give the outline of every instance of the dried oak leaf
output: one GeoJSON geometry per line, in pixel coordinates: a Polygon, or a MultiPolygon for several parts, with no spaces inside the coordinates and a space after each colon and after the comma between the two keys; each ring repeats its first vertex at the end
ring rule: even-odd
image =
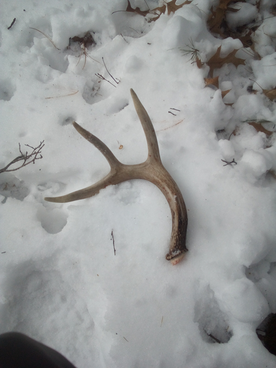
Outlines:
{"type": "Polygon", "coordinates": [[[191,3],[192,1],[187,0],[183,3],[179,5],[176,5],[176,0],[173,0],[167,3],[168,14],[169,16],[172,12],[173,13],[184,6],[185,5],[187,5],[191,3]]]}
{"type": "Polygon", "coordinates": [[[276,88],[270,90],[266,89],[263,89],[255,80],[255,83],[259,85],[259,86],[262,90],[262,91],[266,97],[267,97],[272,101],[274,101],[276,98],[276,88]]]}
{"type": "Polygon", "coordinates": [[[266,129],[259,123],[253,122],[248,122],[248,124],[254,127],[257,132],[261,132],[265,133],[268,137],[272,135],[273,133],[273,132],[266,129]]]}
{"type": "Polygon", "coordinates": [[[238,58],[235,56],[238,50],[239,49],[235,49],[231,52],[225,57],[220,57],[221,47],[222,46],[219,46],[216,52],[206,63],[210,68],[210,69],[209,73],[212,78],[214,69],[219,68],[221,68],[224,64],[231,63],[235,65],[236,67],[239,65],[243,65],[245,64],[245,60],[240,58],[238,58]]]}
{"type": "Polygon", "coordinates": [[[135,9],[131,7],[130,0],[128,0],[127,5],[128,3],[126,10],[124,11],[136,13],[140,15],[145,16],[150,12],[150,10],[142,11],[141,12],[140,8],[136,7],[135,9]]]}
{"type": "Polygon", "coordinates": [[[222,28],[222,23],[224,22],[227,8],[231,0],[221,0],[218,6],[215,10],[211,9],[211,13],[208,18],[207,23],[208,27],[211,32],[216,33],[222,35],[221,26],[222,28]]]}
{"type": "Polygon", "coordinates": [[[212,85],[218,88],[219,88],[219,76],[212,78],[204,78],[205,84],[205,86],[209,86],[212,85]]]}
{"type": "Polygon", "coordinates": [[[269,98],[272,102],[273,101],[276,99],[276,88],[269,90],[262,89],[264,94],[265,94],[265,96],[269,98]]]}
{"type": "Polygon", "coordinates": [[[196,62],[197,66],[199,69],[203,67],[202,66],[205,64],[198,58],[200,57],[196,56],[196,62]]]}
{"type": "Polygon", "coordinates": [[[231,89],[223,91],[221,91],[222,97],[223,98],[229,93],[231,89]]]}
{"type": "Polygon", "coordinates": [[[130,0],[128,0],[128,4],[126,10],[127,12],[131,12],[136,13],[140,15],[145,16],[149,14],[156,13],[157,11],[158,15],[150,20],[155,21],[162,15],[160,14],[165,14],[167,8],[168,15],[169,15],[179,9],[185,5],[189,4],[193,1],[187,0],[183,3],[179,5],[176,5],[176,0],[173,0],[167,3],[162,6],[155,8],[151,10],[141,11],[137,6],[135,9],[131,7],[130,0]]]}
{"type": "Polygon", "coordinates": [[[245,2],[245,0],[220,0],[218,5],[216,9],[211,8],[211,13],[208,18],[207,23],[208,27],[211,32],[216,33],[223,37],[230,37],[228,36],[230,35],[226,34],[226,30],[228,27],[225,20],[226,16],[226,12],[229,11],[235,12],[239,10],[240,9],[235,9],[227,6],[230,4],[228,3],[245,2]],[[226,25],[226,29],[223,29],[225,27],[226,25]]]}
{"type": "Polygon", "coordinates": [[[165,14],[166,10],[166,5],[164,4],[163,6],[159,7],[156,8],[151,11],[155,13],[157,13],[155,12],[160,13],[157,16],[151,19],[152,21],[156,21],[161,15],[161,14],[165,14]]]}

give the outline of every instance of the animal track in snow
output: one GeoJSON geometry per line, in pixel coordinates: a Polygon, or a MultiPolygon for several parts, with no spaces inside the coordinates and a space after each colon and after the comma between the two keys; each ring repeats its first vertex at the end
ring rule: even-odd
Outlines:
{"type": "Polygon", "coordinates": [[[52,234],[56,234],[62,231],[62,230],[67,223],[67,218],[68,216],[63,211],[59,209],[55,209],[49,210],[43,207],[40,207],[37,213],[38,220],[41,222],[41,226],[49,233],[52,234]]]}
{"type": "Polygon", "coordinates": [[[197,302],[195,307],[195,311],[194,322],[198,323],[198,325],[202,339],[209,343],[226,343],[232,338],[232,333],[227,322],[227,316],[220,310],[219,305],[211,288],[208,285],[205,289],[201,287],[196,293],[196,298],[197,302]]]}
{"type": "Polygon", "coordinates": [[[0,182],[0,195],[4,196],[2,203],[6,202],[8,197],[15,198],[19,200],[23,201],[25,197],[30,193],[29,189],[24,185],[24,181],[21,181],[13,175],[9,173],[10,174],[2,174],[0,182]]]}
{"type": "Polygon", "coordinates": [[[13,83],[8,79],[1,79],[0,82],[0,100],[9,101],[13,97],[16,90],[16,89],[13,83]]]}

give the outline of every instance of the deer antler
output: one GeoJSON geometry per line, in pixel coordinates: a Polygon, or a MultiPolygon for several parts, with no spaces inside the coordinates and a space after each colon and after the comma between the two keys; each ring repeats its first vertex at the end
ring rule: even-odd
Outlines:
{"type": "Polygon", "coordinates": [[[161,161],[156,135],[151,121],[146,111],[134,91],[130,90],[134,105],[141,123],[147,140],[148,150],[148,157],[146,161],[140,164],[132,165],[121,164],[106,145],[94,135],[87,131],[75,122],[73,124],[75,128],[80,134],[97,148],[106,158],[109,163],[111,169],[108,175],[96,183],[88,187],[63,196],[55,197],[45,197],[46,201],[62,203],[83,199],[94,196],[102,189],[109,185],[115,185],[128,180],[137,179],[143,179],[151,182],[159,188],[165,196],[171,209],[172,221],[172,231],[169,252],[166,256],[166,259],[171,261],[172,264],[177,264],[184,257],[184,253],[188,250],[186,247],[186,233],[188,221],[186,207],[181,193],[176,183],[164,167],[161,161]]]}

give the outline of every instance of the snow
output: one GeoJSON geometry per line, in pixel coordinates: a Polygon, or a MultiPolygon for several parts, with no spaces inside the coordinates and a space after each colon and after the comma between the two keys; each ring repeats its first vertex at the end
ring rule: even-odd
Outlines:
{"type": "MultiPolygon", "coordinates": [[[[203,61],[208,60],[221,44],[221,57],[242,46],[239,40],[215,38],[206,28],[206,17],[215,1],[194,1],[174,13],[162,15],[156,22],[148,23],[144,17],[131,13],[113,11],[126,9],[126,0],[79,0],[77,4],[52,0],[46,2],[2,0],[0,39],[1,74],[0,79],[0,102],[2,130],[0,168],[18,156],[18,142],[24,152],[44,140],[43,159],[17,171],[0,174],[1,217],[0,270],[0,332],[17,331],[25,333],[62,353],[79,368],[94,367],[178,367],[201,368],[225,367],[276,368],[276,358],[264,349],[254,330],[268,314],[276,312],[276,182],[269,170],[276,169],[276,142],[246,122],[265,119],[274,124],[276,113],[275,103],[267,99],[254,81],[266,89],[275,88],[275,17],[270,13],[268,0],[258,12],[266,18],[254,37],[261,61],[241,49],[238,56],[247,60],[245,65],[226,64],[214,74],[219,75],[220,89],[205,88],[204,80],[208,75],[208,65],[200,69],[181,50],[193,41],[203,61]],[[62,195],[92,184],[107,175],[110,166],[102,155],[71,126],[74,120],[101,139],[124,164],[142,163],[147,157],[146,141],[129,92],[130,88],[134,89],[150,116],[156,131],[163,163],[179,186],[187,207],[189,220],[187,238],[188,253],[182,262],[173,267],[166,259],[171,229],[171,214],[164,196],[153,184],[138,179],[103,189],[96,197],[65,204],[44,202],[44,197],[62,195]],[[96,45],[86,50],[68,50],[69,39],[92,30],[96,45]],[[230,162],[234,158],[237,164],[223,166],[222,159],[230,162]],[[230,93],[222,99],[221,90],[231,89],[230,93]],[[57,48],[42,34],[31,27],[43,32],[53,41],[57,48]],[[252,86],[259,92],[250,94],[247,87],[252,86]],[[7,29],[14,17],[16,21],[11,29],[7,29]],[[113,84],[97,77],[97,72],[113,84]],[[114,80],[108,75],[103,59],[114,80]],[[116,249],[114,255],[112,230],[116,249]]],[[[238,13],[231,13],[233,25],[251,21],[256,15],[255,1],[249,1],[238,13]]],[[[146,10],[145,2],[136,0],[132,6],[146,10]]],[[[158,1],[147,1],[151,8],[159,6],[158,1]]]]}

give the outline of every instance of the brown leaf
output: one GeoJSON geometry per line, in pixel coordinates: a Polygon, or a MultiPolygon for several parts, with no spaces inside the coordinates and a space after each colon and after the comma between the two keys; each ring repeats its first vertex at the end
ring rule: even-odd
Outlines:
{"type": "Polygon", "coordinates": [[[78,43],[86,48],[87,48],[95,44],[97,44],[96,43],[91,33],[89,31],[85,33],[84,36],[75,36],[71,38],[69,38],[69,48],[72,44],[73,43],[78,43]]]}
{"type": "Polygon", "coordinates": [[[179,5],[176,5],[176,0],[173,0],[167,3],[168,14],[169,16],[172,12],[173,13],[185,5],[187,5],[191,3],[192,1],[187,0],[183,3],[179,5]]]}
{"type": "Polygon", "coordinates": [[[166,10],[166,5],[164,4],[163,6],[159,7],[156,8],[152,10],[152,12],[159,13],[157,16],[151,19],[152,21],[156,21],[161,15],[161,14],[165,14],[166,10]]]}
{"type": "Polygon", "coordinates": [[[262,89],[264,94],[265,94],[265,96],[269,98],[272,101],[276,99],[276,88],[269,90],[262,89]]]}
{"type": "Polygon", "coordinates": [[[149,13],[150,10],[143,11],[139,10],[141,9],[137,7],[134,9],[131,7],[130,0],[128,0],[128,4],[126,10],[127,12],[131,12],[136,13],[140,15],[145,16],[149,13]]]}
{"type": "Polygon", "coordinates": [[[230,37],[229,30],[228,26],[226,22],[226,12],[229,11],[235,12],[239,10],[240,9],[236,9],[229,7],[229,3],[244,2],[246,1],[244,0],[220,0],[218,5],[216,9],[212,8],[211,13],[208,18],[207,23],[208,27],[211,32],[216,33],[225,38],[226,37],[230,37]]]}
{"type": "Polygon", "coordinates": [[[208,25],[210,31],[214,33],[218,33],[218,34],[222,35],[223,32],[221,30],[222,24],[225,19],[226,12],[228,5],[229,4],[231,0],[221,0],[218,6],[215,10],[211,9],[211,13],[207,21],[207,25],[208,25]]]}
{"type": "Polygon", "coordinates": [[[204,64],[205,63],[201,63],[203,62],[198,58],[200,57],[196,56],[196,63],[198,68],[200,69],[204,64]]]}
{"type": "Polygon", "coordinates": [[[270,136],[274,133],[271,131],[269,131],[263,127],[260,123],[252,122],[248,122],[249,125],[253,126],[256,130],[258,132],[262,132],[266,134],[268,136],[270,136]]]}
{"type": "Polygon", "coordinates": [[[262,90],[266,97],[268,97],[272,102],[275,98],[276,100],[276,88],[270,90],[264,89],[255,81],[254,81],[255,83],[259,85],[259,86],[262,90]]]}
{"type": "Polygon", "coordinates": [[[219,76],[212,78],[204,78],[205,84],[207,86],[212,85],[218,88],[219,88],[219,76]]]}
{"type": "Polygon", "coordinates": [[[210,71],[209,73],[212,78],[213,74],[213,70],[217,68],[221,68],[224,64],[231,63],[235,65],[236,67],[239,65],[243,65],[245,64],[245,60],[240,58],[238,58],[234,55],[237,53],[238,49],[235,49],[231,52],[225,57],[220,57],[221,47],[222,46],[219,46],[215,54],[208,60],[206,64],[210,67],[210,71]]]}
{"type": "Polygon", "coordinates": [[[150,20],[155,21],[161,16],[161,14],[166,14],[166,8],[168,11],[168,15],[169,15],[177,10],[187,4],[191,4],[192,0],[187,0],[183,3],[179,5],[176,5],[176,0],[173,0],[169,2],[164,4],[163,6],[155,8],[151,10],[141,11],[140,8],[136,7],[135,9],[131,7],[130,0],[128,0],[127,5],[126,11],[129,12],[135,13],[144,16],[154,13],[158,13],[158,15],[150,20]]]}
{"type": "Polygon", "coordinates": [[[221,91],[222,97],[223,98],[229,93],[231,89],[225,91],[221,91]]]}

